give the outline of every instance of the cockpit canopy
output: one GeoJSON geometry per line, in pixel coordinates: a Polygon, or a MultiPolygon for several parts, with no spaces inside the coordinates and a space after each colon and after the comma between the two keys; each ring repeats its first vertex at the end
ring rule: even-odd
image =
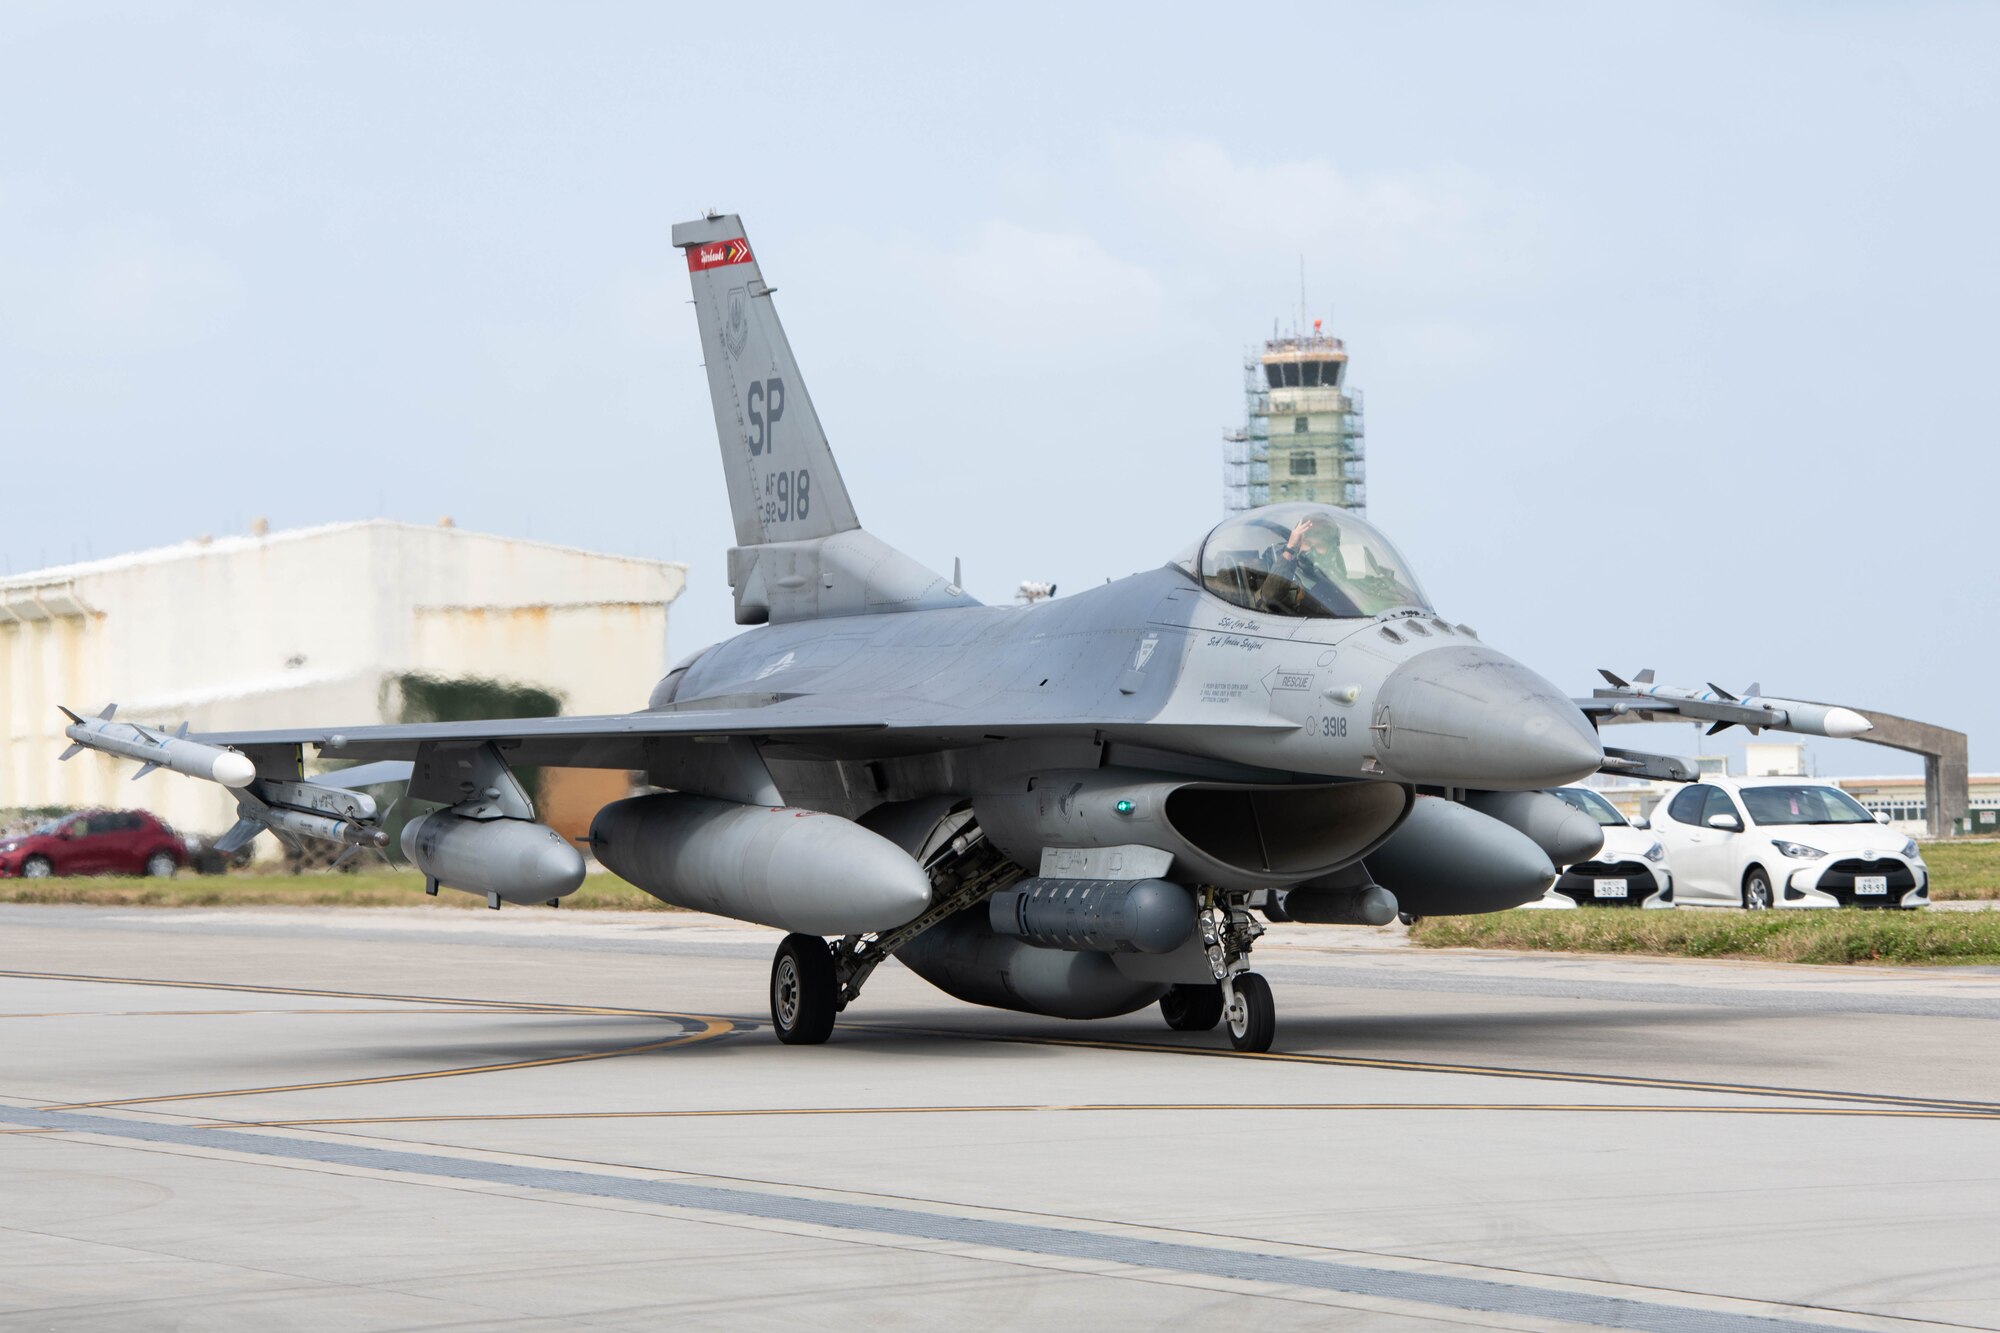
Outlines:
{"type": "Polygon", "coordinates": [[[1430,603],[1400,554],[1380,532],[1351,512],[1315,503],[1288,503],[1264,507],[1231,517],[1209,532],[1195,559],[1179,562],[1213,594],[1248,610],[1271,615],[1324,618],[1365,618],[1400,609],[1431,611],[1430,603]]]}

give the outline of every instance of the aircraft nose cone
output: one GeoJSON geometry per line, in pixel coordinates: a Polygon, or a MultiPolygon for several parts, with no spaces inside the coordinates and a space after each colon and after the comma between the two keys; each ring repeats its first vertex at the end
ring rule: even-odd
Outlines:
{"type": "Polygon", "coordinates": [[[1604,755],[1595,730],[1569,699],[1552,684],[1514,660],[1483,645],[1461,644],[1430,649],[1396,668],[1383,685],[1373,720],[1378,762],[1392,776],[1408,782],[1496,790],[1530,790],[1574,783],[1599,769],[1604,755]]]}

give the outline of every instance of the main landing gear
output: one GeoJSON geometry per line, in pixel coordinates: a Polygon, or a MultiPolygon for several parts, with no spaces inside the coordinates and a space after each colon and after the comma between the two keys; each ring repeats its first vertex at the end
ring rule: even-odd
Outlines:
{"type": "Polygon", "coordinates": [[[788,935],[779,947],[773,961],[770,983],[770,1009],[774,1029],[782,1043],[806,1045],[824,1043],[830,1036],[842,1001],[832,952],[824,938],[796,933],[788,935]]]}
{"type": "Polygon", "coordinates": [[[1020,877],[1021,872],[988,843],[968,812],[932,835],[943,839],[924,863],[933,885],[932,905],[914,919],[888,931],[844,936],[835,945],[818,936],[790,933],[779,946],[771,967],[770,992],[772,1025],[783,1044],[819,1045],[830,1038],[838,1013],[859,996],[863,984],[881,962],[918,934],[1020,877]]]}
{"type": "Polygon", "coordinates": [[[1175,984],[1160,1001],[1161,1014],[1171,1029],[1178,1031],[1207,1031],[1226,1020],[1233,1047],[1242,1052],[1260,1053],[1269,1051],[1275,1037],[1275,1004],[1269,984],[1259,975],[1248,971],[1250,948],[1263,931],[1249,911],[1243,896],[1212,892],[1200,915],[1197,927],[1215,980],[1211,983],[1175,984]]]}

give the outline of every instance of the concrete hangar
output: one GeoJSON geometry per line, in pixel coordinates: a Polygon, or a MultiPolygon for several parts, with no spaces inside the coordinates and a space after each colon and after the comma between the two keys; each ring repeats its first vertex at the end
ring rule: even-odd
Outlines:
{"type": "MultiPolygon", "coordinates": [[[[667,608],[685,587],[685,566],[464,531],[445,521],[434,527],[377,519],[282,531],[209,539],[0,578],[0,807],[145,807],[187,833],[218,833],[235,819],[224,789],[159,772],[134,784],[131,766],[94,752],[56,763],[65,743],[58,704],[89,713],[115,700],[122,718],[171,726],[254,728],[331,720],[392,721],[409,715],[408,688],[490,679],[551,694],[564,713],[618,712],[638,707],[666,667],[667,608]]],[[[598,804],[625,794],[623,775],[572,770],[544,774],[541,805],[556,824],[587,820],[598,804]]],[[[260,855],[276,854],[271,839],[259,839],[260,855]]]]}

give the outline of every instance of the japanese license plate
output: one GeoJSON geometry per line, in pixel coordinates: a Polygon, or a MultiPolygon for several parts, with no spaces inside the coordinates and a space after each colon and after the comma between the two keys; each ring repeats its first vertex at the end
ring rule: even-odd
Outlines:
{"type": "Polygon", "coordinates": [[[1861,875],[1854,878],[1854,892],[1858,895],[1886,895],[1888,891],[1888,876],[1876,875],[1861,875]]]}
{"type": "Polygon", "coordinates": [[[1594,897],[1605,899],[1622,899],[1628,896],[1627,880],[1623,879],[1595,879],[1593,883],[1594,897]]]}

